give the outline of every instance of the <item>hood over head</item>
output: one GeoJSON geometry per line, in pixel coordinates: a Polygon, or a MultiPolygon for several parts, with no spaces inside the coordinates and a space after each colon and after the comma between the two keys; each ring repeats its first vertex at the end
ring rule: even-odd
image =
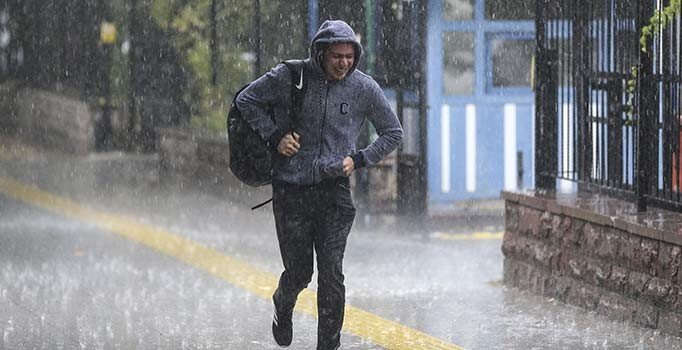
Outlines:
{"type": "Polygon", "coordinates": [[[326,20],[320,27],[311,42],[310,53],[311,60],[316,67],[322,71],[321,56],[324,47],[331,44],[338,43],[352,43],[355,50],[355,59],[353,65],[347,74],[351,74],[356,68],[359,62],[363,52],[363,48],[358,40],[354,31],[347,23],[341,20],[326,20]]]}

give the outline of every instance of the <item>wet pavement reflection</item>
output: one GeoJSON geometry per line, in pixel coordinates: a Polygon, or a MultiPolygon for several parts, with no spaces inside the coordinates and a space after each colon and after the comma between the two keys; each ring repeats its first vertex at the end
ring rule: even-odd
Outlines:
{"type": "MultiPolygon", "coordinates": [[[[37,207],[0,192],[0,349],[278,349],[270,335],[271,301],[161,252],[111,232],[101,227],[37,207]]],[[[682,349],[682,340],[650,330],[621,323],[558,302],[505,287],[502,283],[502,258],[500,236],[477,239],[455,219],[446,234],[457,235],[466,239],[446,239],[430,230],[397,233],[394,225],[379,220],[353,228],[344,264],[349,305],[466,349],[682,349]]],[[[37,154],[16,156],[6,155],[0,158],[0,176],[52,193],[99,212],[115,214],[187,239],[243,262],[276,278],[282,270],[270,207],[250,212],[249,206],[262,198],[262,192],[230,198],[215,195],[193,184],[159,180],[154,174],[154,157],[129,158],[121,153],[78,158],[37,154]]],[[[316,318],[302,312],[294,316],[294,342],[289,349],[311,349],[315,348],[316,318]]],[[[345,332],[342,349],[385,349],[368,339],[345,332]]]]}

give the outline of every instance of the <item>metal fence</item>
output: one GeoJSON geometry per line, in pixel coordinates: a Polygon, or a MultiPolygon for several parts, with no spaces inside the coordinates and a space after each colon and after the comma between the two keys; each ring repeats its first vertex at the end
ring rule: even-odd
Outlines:
{"type": "Polygon", "coordinates": [[[541,189],[554,190],[557,179],[576,182],[581,190],[610,192],[637,201],[640,210],[645,210],[648,203],[682,209],[680,185],[682,181],[680,152],[682,105],[681,74],[680,70],[681,24],[678,15],[666,26],[659,26],[653,29],[654,34],[646,41],[646,51],[640,50],[640,39],[643,27],[648,24],[655,11],[664,8],[669,2],[658,0],[537,0],[536,107],[536,186],[541,189]]]}

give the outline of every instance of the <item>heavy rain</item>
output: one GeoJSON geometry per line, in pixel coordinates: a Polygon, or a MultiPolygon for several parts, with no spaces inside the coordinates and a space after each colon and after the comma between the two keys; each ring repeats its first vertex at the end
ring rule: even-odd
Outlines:
{"type": "Polygon", "coordinates": [[[681,170],[680,1],[563,0],[0,0],[0,350],[31,349],[301,349],[411,350],[424,349],[671,349],[682,349],[682,293],[679,267],[682,260],[681,170]],[[243,136],[228,128],[228,113],[240,102],[242,117],[267,152],[267,182],[251,187],[236,173],[234,140],[243,136]],[[299,288],[289,278],[304,284],[291,315],[284,311],[284,290],[299,288]],[[282,61],[307,58],[299,75],[282,61]],[[281,338],[289,317],[294,328],[291,344],[281,338]],[[334,49],[350,46],[343,57],[334,49]]]}

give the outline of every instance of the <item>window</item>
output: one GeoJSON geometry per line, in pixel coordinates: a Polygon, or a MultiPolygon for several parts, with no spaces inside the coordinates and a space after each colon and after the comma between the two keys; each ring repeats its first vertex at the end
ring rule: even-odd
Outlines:
{"type": "Polygon", "coordinates": [[[474,13],[474,0],[443,0],[443,10],[442,15],[443,19],[449,21],[464,20],[468,20],[473,19],[474,13]]]}
{"type": "Polygon", "coordinates": [[[444,95],[468,95],[473,94],[474,88],[474,37],[473,33],[467,32],[444,32],[443,36],[444,86],[444,95]]]}
{"type": "Polygon", "coordinates": [[[486,18],[492,20],[533,20],[535,16],[535,0],[486,0],[485,4],[486,10],[486,18]]]}
{"type": "Polygon", "coordinates": [[[495,37],[489,41],[492,61],[492,85],[494,88],[507,87],[530,87],[531,71],[531,63],[534,52],[535,44],[533,39],[499,38],[495,37]]]}

